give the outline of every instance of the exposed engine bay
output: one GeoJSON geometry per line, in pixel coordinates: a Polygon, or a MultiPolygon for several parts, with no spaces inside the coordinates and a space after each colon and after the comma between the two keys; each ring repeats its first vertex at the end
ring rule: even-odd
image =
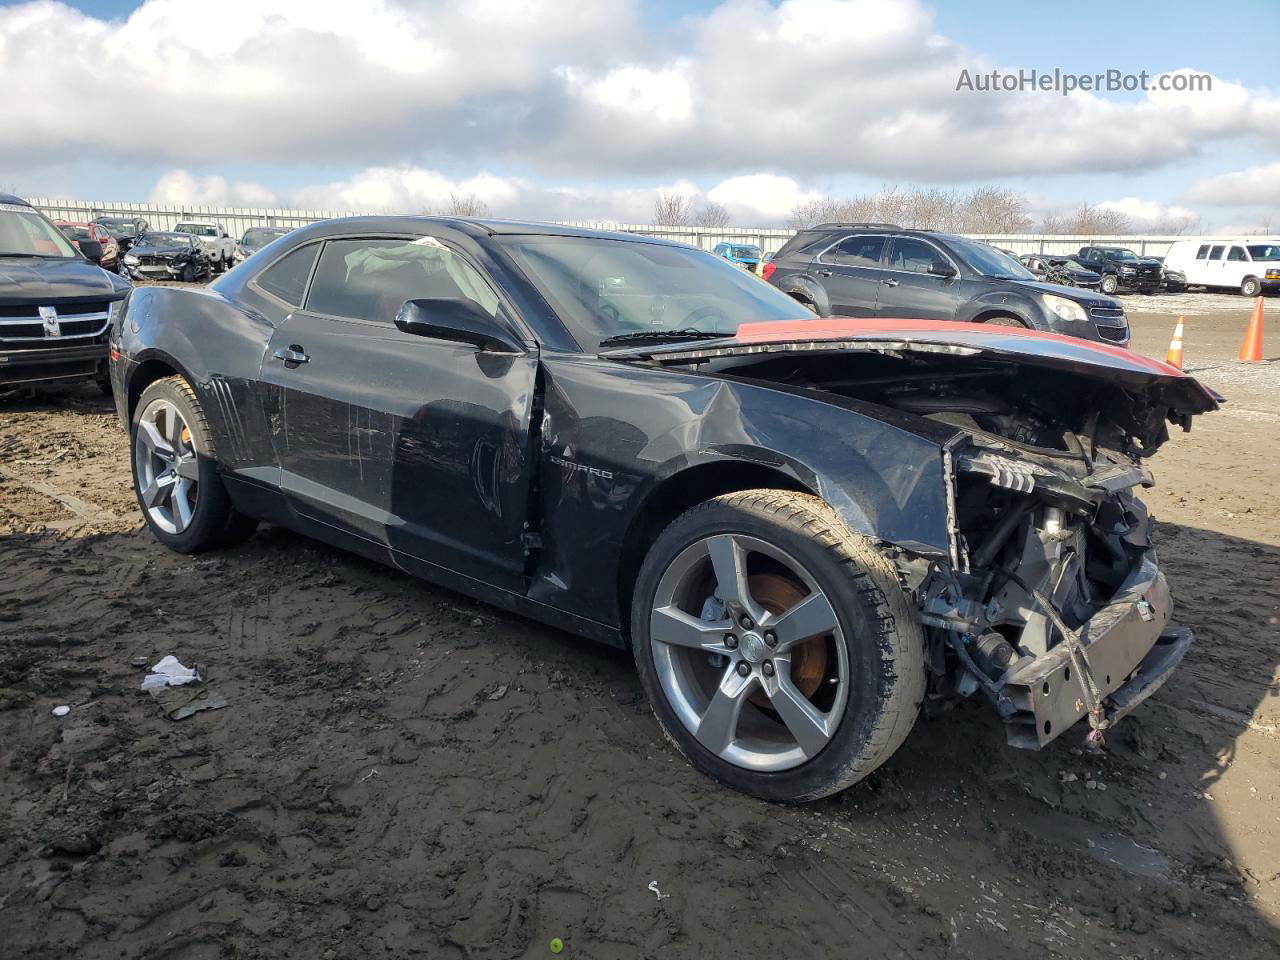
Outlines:
{"type": "Polygon", "coordinates": [[[1088,717],[1095,737],[1157,688],[1192,641],[1189,632],[1170,626],[1171,603],[1163,577],[1155,566],[1151,517],[1135,492],[1154,483],[1143,461],[1167,441],[1170,422],[1188,429],[1193,415],[1216,407],[1215,399],[1193,381],[1063,370],[1008,360],[930,352],[865,351],[853,353],[776,354],[736,360],[729,375],[818,391],[920,417],[957,429],[943,449],[951,488],[952,553],[949,564],[886,546],[918,608],[929,644],[930,700],[935,708],[982,691],[1006,721],[1011,745],[1040,748],[1082,717],[1088,717]]]}

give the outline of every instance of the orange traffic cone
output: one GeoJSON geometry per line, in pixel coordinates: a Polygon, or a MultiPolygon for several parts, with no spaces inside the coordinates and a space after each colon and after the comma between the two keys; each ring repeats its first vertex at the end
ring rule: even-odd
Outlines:
{"type": "Polygon", "coordinates": [[[1259,296],[1239,352],[1239,360],[1247,362],[1254,362],[1263,360],[1262,340],[1263,336],[1263,297],[1259,296]]]}
{"type": "Polygon", "coordinates": [[[1166,363],[1181,370],[1183,363],[1183,352],[1184,318],[1179,316],[1175,330],[1166,354],[1166,363]]]}

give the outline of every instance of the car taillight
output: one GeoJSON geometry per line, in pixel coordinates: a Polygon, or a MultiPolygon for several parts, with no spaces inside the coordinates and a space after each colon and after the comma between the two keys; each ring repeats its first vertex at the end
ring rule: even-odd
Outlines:
{"type": "Polygon", "coordinates": [[[776,270],[776,263],[770,262],[764,265],[761,272],[761,279],[768,280],[776,270]]]}

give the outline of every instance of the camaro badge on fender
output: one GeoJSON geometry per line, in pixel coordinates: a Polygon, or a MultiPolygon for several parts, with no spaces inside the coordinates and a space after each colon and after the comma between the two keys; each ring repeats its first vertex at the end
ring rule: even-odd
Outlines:
{"type": "Polygon", "coordinates": [[[61,334],[60,325],[57,313],[56,308],[51,306],[41,306],[37,309],[43,322],[44,333],[46,337],[59,337],[61,334]]]}

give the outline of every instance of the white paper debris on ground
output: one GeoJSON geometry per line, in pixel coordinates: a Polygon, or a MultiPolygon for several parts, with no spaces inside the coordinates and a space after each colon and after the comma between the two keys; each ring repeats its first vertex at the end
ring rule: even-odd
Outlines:
{"type": "Polygon", "coordinates": [[[146,691],[169,686],[179,686],[197,682],[201,679],[197,668],[188,668],[183,665],[173,655],[167,655],[154,665],[142,682],[141,689],[146,691]]]}
{"type": "Polygon", "coordinates": [[[657,880],[653,880],[649,884],[647,889],[655,894],[655,895],[659,901],[670,898],[671,894],[665,894],[660,891],[657,880]]]}
{"type": "Polygon", "coordinates": [[[63,717],[70,713],[70,706],[64,705],[53,707],[52,712],[55,717],[63,717]]]}

